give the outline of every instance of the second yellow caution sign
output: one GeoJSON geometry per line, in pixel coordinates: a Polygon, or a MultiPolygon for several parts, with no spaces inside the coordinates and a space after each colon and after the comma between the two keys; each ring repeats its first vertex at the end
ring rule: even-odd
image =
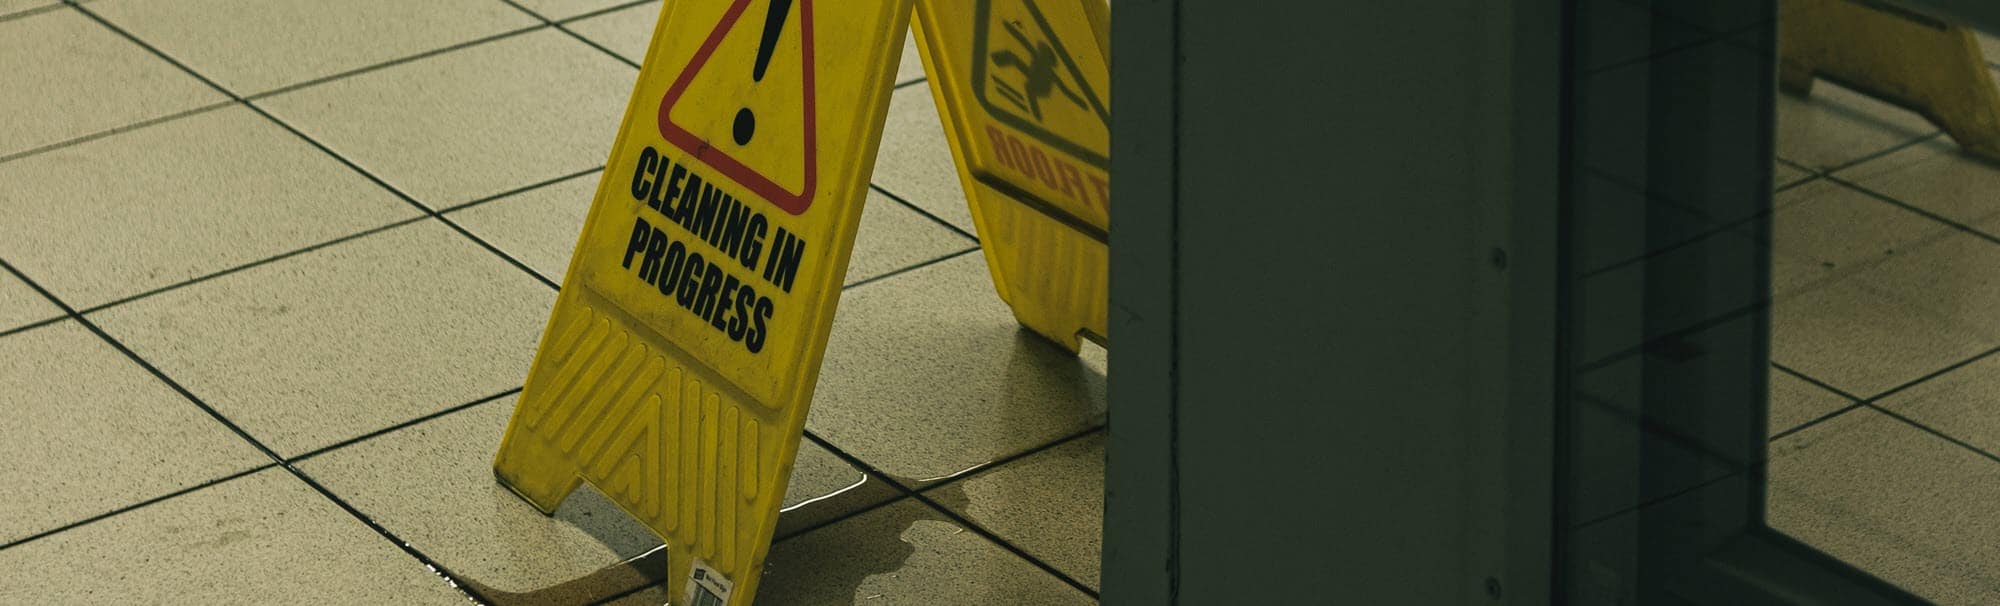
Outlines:
{"type": "Polygon", "coordinates": [[[910,4],[906,1],[815,4],[813,0],[671,1],[664,9],[562,289],[494,467],[499,479],[535,506],[549,513],[583,480],[658,533],[670,549],[669,592],[684,604],[749,604],[753,598],[812,396],[876,154],[910,4]]]}
{"type": "Polygon", "coordinates": [[[1074,351],[1082,335],[1102,340],[1106,335],[1108,302],[1109,140],[1108,58],[1102,46],[1109,17],[1105,0],[917,0],[917,36],[980,237],[998,291],[1022,324],[1074,351]]]}

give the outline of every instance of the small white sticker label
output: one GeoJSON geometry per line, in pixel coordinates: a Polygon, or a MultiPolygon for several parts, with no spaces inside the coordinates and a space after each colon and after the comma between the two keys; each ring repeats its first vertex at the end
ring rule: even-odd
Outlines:
{"type": "Polygon", "coordinates": [[[733,585],[727,578],[700,558],[696,558],[693,564],[690,582],[681,603],[691,606],[724,606],[729,603],[729,598],[733,585]]]}

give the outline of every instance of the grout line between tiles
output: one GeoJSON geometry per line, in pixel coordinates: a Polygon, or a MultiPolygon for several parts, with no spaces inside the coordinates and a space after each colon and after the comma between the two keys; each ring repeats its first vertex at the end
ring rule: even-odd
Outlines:
{"type": "Polygon", "coordinates": [[[52,301],[74,320],[229,430],[233,432],[246,443],[260,451],[278,467],[282,468],[388,541],[427,567],[451,586],[483,602],[485,598],[469,587],[459,582],[455,574],[441,564],[415,548],[375,521],[293,466],[282,456],[277,453],[163,371],[78,312],[78,311],[4,260],[0,260],[0,267],[52,301]]]}
{"type": "Polygon", "coordinates": [[[443,214],[466,209],[563,182],[602,171],[606,167],[601,165],[596,167],[561,176],[466,202],[442,208],[439,212],[443,214]]]}
{"type": "Polygon", "coordinates": [[[1917,429],[1930,434],[1993,462],[2000,463],[2000,456],[1952,436],[1887,408],[1868,402],[1867,407],[1917,429]]]}
{"type": "Polygon", "coordinates": [[[1006,465],[1077,441],[1106,430],[1106,425],[1097,424],[1038,446],[966,469],[917,489],[917,492],[928,492],[945,487],[987,472],[996,470],[1006,465]]]}
{"type": "Polygon", "coordinates": [[[35,533],[0,545],[0,551],[6,550],[88,525],[96,522],[139,509],[232,480],[277,467],[276,463],[266,463],[262,464],[139,501],[62,525],[58,527],[35,533]]]}
{"type": "Polygon", "coordinates": [[[82,136],[0,156],[0,164],[23,158],[77,145],[119,134],[227,107],[236,104],[232,101],[223,101],[158,117],[148,119],[82,136]]]}
{"type": "Polygon", "coordinates": [[[0,337],[5,337],[37,328],[58,323],[68,319],[68,315],[58,315],[58,316],[36,321],[9,329],[0,330],[0,337]]]}
{"type": "Polygon", "coordinates": [[[404,429],[467,410],[517,394],[521,391],[522,387],[514,387],[493,395],[487,396],[465,403],[452,406],[350,438],[291,457],[288,462],[298,463],[329,452],[364,442],[404,429]]]}
{"type": "Polygon", "coordinates": [[[404,219],[329,240],[255,261],[198,276],[117,299],[80,310],[80,314],[87,315],[145,298],[197,284],[271,263],[312,252],[335,245],[425,220],[430,217],[420,215],[404,219]]]}
{"type": "Polygon", "coordinates": [[[1806,169],[1810,172],[1824,176],[1831,177],[1833,173],[1844,171],[1874,160],[1932,141],[1945,135],[1942,131],[1934,131],[1928,134],[1906,141],[1824,170],[1806,169]]]}
{"type": "Polygon", "coordinates": [[[245,101],[254,101],[333,81],[340,80],[436,56],[474,46],[540,30],[548,26],[545,24],[529,26],[456,43],[426,51],[332,74],[318,77],[241,97],[245,101]]]}
{"type": "Polygon", "coordinates": [[[975,243],[980,243],[977,235],[970,233],[926,210],[910,202],[906,199],[882,187],[871,182],[867,187],[891,199],[958,234],[971,240],[975,243]]]}
{"type": "MultiPolygon", "coordinates": [[[[1095,599],[1099,597],[1097,591],[1087,586],[994,533],[939,504],[920,491],[913,490],[867,462],[839,448],[810,430],[802,431],[804,437],[872,477],[879,478],[891,487],[952,519],[956,523],[972,531],[1095,599]]],[[[790,536],[801,536],[811,531],[835,523],[830,521],[798,532],[790,536]]],[[[898,502],[903,499],[893,499],[891,503],[898,502]]]]}
{"type": "Polygon", "coordinates": [[[924,492],[918,492],[910,496],[928,506],[933,510],[944,515],[968,530],[972,531],[1067,584],[1095,600],[1100,598],[1099,592],[1023,549],[986,528],[930,499],[924,492]]]}
{"type": "Polygon", "coordinates": [[[843,286],[841,290],[844,292],[911,272],[961,256],[971,252],[980,251],[979,247],[975,246],[970,248],[941,256],[936,258],[895,270],[843,286]]]}
{"type": "Polygon", "coordinates": [[[1834,175],[1827,175],[1822,177],[1829,182],[1838,184],[1872,198],[1920,215],[1951,227],[1965,233],[1996,244],[2000,244],[2000,239],[1975,228],[1909,203],[1907,203],[1834,175]]]}
{"type": "MultiPolygon", "coordinates": [[[[1770,437],[1771,442],[1833,418],[1854,408],[1864,406],[1884,410],[1879,403],[1889,397],[1949,373],[1960,369],[2000,353],[2000,347],[1996,347],[1933,371],[1867,398],[1862,398],[1775,361],[1769,363],[1772,367],[1844,398],[1854,403],[1835,412],[1823,415],[1808,422],[1770,437]]],[[[1980,454],[1991,457],[1990,453],[1980,450],[1980,454]]]]}
{"type": "Polygon", "coordinates": [[[4,14],[0,14],[0,22],[4,22],[27,17],[39,14],[67,8],[67,4],[58,3],[41,6],[4,14]]]}
{"type": "Polygon", "coordinates": [[[499,0],[503,3],[541,21],[546,26],[551,27],[587,45],[636,70],[641,67],[639,63],[634,62],[594,41],[587,38],[575,32],[563,25],[570,21],[558,22],[550,19],[517,3],[513,0],[499,0]]]}
{"type": "MultiPolygon", "coordinates": [[[[926,77],[920,77],[907,82],[898,83],[893,86],[891,90],[899,90],[903,88],[927,82],[928,78],[926,77]]],[[[908,49],[906,47],[906,52],[913,52],[908,49]]]]}
{"type": "MultiPolygon", "coordinates": [[[[449,585],[478,601],[488,601],[478,591],[459,581],[457,576],[441,563],[431,558],[292,465],[288,461],[131,349],[111,336],[76,310],[22,274],[10,264],[0,259],[0,267],[5,269],[53,301],[73,318],[244,439],[308,486],[439,576],[449,585]]],[[[294,134],[436,219],[497,254],[537,280],[553,285],[527,267],[426,206],[291,126],[129,32],[82,6],[75,0],[64,0],[69,6],[109,30],[294,134]]]]}
{"type": "MultiPolygon", "coordinates": [[[[645,4],[656,0],[629,0],[629,1],[614,5],[595,9],[568,17],[552,20],[556,23],[567,24],[645,4]]],[[[539,18],[543,16],[530,12],[539,18]]]]}

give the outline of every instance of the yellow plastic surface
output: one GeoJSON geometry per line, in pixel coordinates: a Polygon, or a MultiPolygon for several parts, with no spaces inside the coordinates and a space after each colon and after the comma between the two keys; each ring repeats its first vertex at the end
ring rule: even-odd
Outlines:
{"type": "Polygon", "coordinates": [[[2000,95],[1972,29],[1889,5],[1847,0],[1785,0],[1780,3],[1780,85],[1790,92],[1806,95],[1817,75],[1925,116],[1949,134],[1965,153],[2000,162],[2000,95]]]}
{"type": "Polygon", "coordinates": [[[1107,55],[1102,43],[1108,30],[1108,6],[1101,0],[916,0],[917,37],[975,221],[998,292],[1023,324],[1075,352],[1081,335],[1101,341],[1107,336],[1109,191],[1109,83],[1107,55]]]}
{"type": "Polygon", "coordinates": [[[500,480],[543,512],[552,512],[580,481],[587,481],[659,535],[669,547],[669,595],[693,604],[690,576],[699,569],[708,592],[726,593],[726,604],[751,604],[802,432],[877,152],[910,5],[906,2],[815,2],[811,0],[682,0],[666,4],[554,310],[494,466],[500,480]]]}

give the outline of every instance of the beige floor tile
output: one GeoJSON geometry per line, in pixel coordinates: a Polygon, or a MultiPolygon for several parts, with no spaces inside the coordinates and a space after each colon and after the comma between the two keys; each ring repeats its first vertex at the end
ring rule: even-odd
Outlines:
{"type": "Polygon", "coordinates": [[[871,189],[867,194],[861,222],[847,272],[844,278],[846,284],[852,284],[976,247],[975,242],[898,202],[871,189]]]}
{"type": "MultiPolygon", "coordinates": [[[[587,485],[571,495],[552,517],[543,515],[493,479],[492,462],[516,401],[508,397],[306,459],[299,468],[370,517],[487,593],[523,594],[547,601],[586,601],[605,597],[652,582],[650,567],[664,565],[659,553],[625,565],[660,546],[660,540],[587,485]]],[[[865,474],[809,442],[801,443],[784,506],[829,518],[888,501],[897,495],[861,489],[856,495],[841,494],[864,482],[865,474]],[[873,494],[872,499],[853,499],[860,494],[873,494]]]]}
{"type": "Polygon", "coordinates": [[[283,120],[429,206],[439,209],[602,165],[614,139],[636,72],[601,52],[561,32],[545,29],[306,88],[256,101],[283,120]]]}
{"type": "Polygon", "coordinates": [[[466,229],[524,263],[551,281],[562,282],[597,189],[600,173],[591,173],[452,212],[446,215],[466,229]]]}
{"type": "Polygon", "coordinates": [[[968,233],[974,233],[975,228],[937,108],[928,86],[909,86],[897,90],[893,94],[872,182],[968,233]]]}
{"type": "Polygon", "coordinates": [[[646,2],[641,4],[567,23],[565,27],[635,63],[643,62],[656,26],[661,15],[663,2],[646,2]]]}
{"type": "Polygon", "coordinates": [[[148,0],[99,0],[89,8],[241,97],[538,24],[539,20],[499,2],[487,0],[437,0],[410,2],[403,0],[177,0],[171,3],[148,0]]]}
{"type": "Polygon", "coordinates": [[[1938,131],[1928,121],[1914,113],[1821,80],[1815,84],[1808,98],[1781,92],[1777,96],[1776,151],[1780,158],[1810,169],[1826,170],[1938,131]]]}
{"type": "Polygon", "coordinates": [[[0,271],[0,332],[63,315],[61,310],[32,288],[4,271],[0,271]]]}
{"type": "Polygon", "coordinates": [[[2000,453],[2000,389],[2000,358],[1988,357],[1935,378],[1884,399],[1879,405],[1988,452],[2000,453]]]}
{"type": "Polygon", "coordinates": [[[131,42],[73,10],[57,10],[0,22],[0,74],[7,74],[0,91],[0,141],[0,157],[210,104],[227,101],[226,97],[131,42]]]}
{"type": "Polygon", "coordinates": [[[1984,57],[1988,63],[2000,62],[2000,39],[1984,32],[1975,30],[1976,35],[1984,57]]]}
{"type": "MultiPolygon", "coordinates": [[[[898,85],[909,83],[924,79],[926,74],[918,44],[912,33],[906,33],[903,49],[900,59],[896,79],[898,85]]],[[[922,87],[927,92],[929,87],[922,87]]]]}
{"type": "Polygon", "coordinates": [[[1962,332],[2000,345],[2000,245],[1966,233],[1953,231],[1937,241],[1902,251],[1874,267],[1857,274],[1854,278],[1871,289],[1891,296],[1943,319],[1962,332]]]}
{"type": "Polygon", "coordinates": [[[520,386],[555,294],[532,278],[437,222],[425,220],[123,305],[90,316],[105,329],[274,450],[288,457],[431,412],[520,386]]]}
{"type": "Polygon", "coordinates": [[[284,471],[275,469],[255,473],[1,552],[0,566],[9,572],[9,582],[0,585],[0,603],[23,604],[191,603],[210,604],[466,604],[466,596],[382,537],[284,471]]]}
{"type": "Polygon", "coordinates": [[[1104,435],[1099,432],[927,492],[927,496],[1088,586],[1098,587],[1102,547],[1104,459],[1104,435]]]}
{"type": "Polygon", "coordinates": [[[838,447],[894,477],[914,483],[949,476],[1101,423],[1104,418],[1104,359],[1096,349],[1079,358],[1019,327],[1008,308],[996,296],[982,254],[967,254],[845,292],[838,310],[807,427],[838,447]]]}
{"type": "Polygon", "coordinates": [[[1944,319],[1895,298],[1870,290],[1849,279],[1817,287],[1795,297],[1776,301],[1772,316],[1771,359],[1858,397],[1870,397],[1970,357],[2000,343],[1978,338],[1944,319]]]}
{"type": "Polygon", "coordinates": [[[1872,410],[1856,410],[1773,443],[1769,472],[1768,521],[1775,528],[1939,604],[2000,604],[2000,522],[1993,514],[1993,504],[2000,501],[2000,465],[1872,410]]]}
{"type": "Polygon", "coordinates": [[[20,490],[8,499],[8,513],[0,518],[0,545],[269,462],[259,451],[79,324],[68,320],[0,338],[0,407],[9,419],[0,428],[0,485],[20,490]]]}
{"type": "Polygon", "coordinates": [[[612,8],[630,0],[514,0],[515,3],[551,20],[559,20],[574,17],[588,12],[612,8]]]}
{"type": "Polygon", "coordinates": [[[939,512],[915,500],[905,500],[777,544],[768,559],[760,585],[758,603],[802,606],[982,604],[1094,605],[1092,598],[972,532],[967,531],[939,512]]]}
{"type": "Polygon", "coordinates": [[[1768,434],[1776,434],[1789,430],[1850,405],[1853,402],[1844,397],[1784,372],[1773,369],[1769,375],[1770,385],[1768,434]]]}
{"type": "Polygon", "coordinates": [[[0,213],[19,220],[0,222],[0,254],[65,302],[82,309],[419,215],[420,211],[247,108],[231,106],[0,164],[0,181],[10,185],[0,195],[0,213]]]}
{"type": "Polygon", "coordinates": [[[1963,155],[1955,144],[1941,138],[1925,142],[1861,164],[1838,175],[1868,189],[1958,222],[1990,232],[2000,232],[2000,197],[1993,194],[2000,189],[2000,169],[1963,155]]]}
{"type": "Polygon", "coordinates": [[[1813,285],[1852,276],[1958,233],[1951,227],[1831,181],[1820,180],[1777,193],[1772,235],[1774,263],[1773,292],[1779,297],[1787,297],[1813,285]]]}

